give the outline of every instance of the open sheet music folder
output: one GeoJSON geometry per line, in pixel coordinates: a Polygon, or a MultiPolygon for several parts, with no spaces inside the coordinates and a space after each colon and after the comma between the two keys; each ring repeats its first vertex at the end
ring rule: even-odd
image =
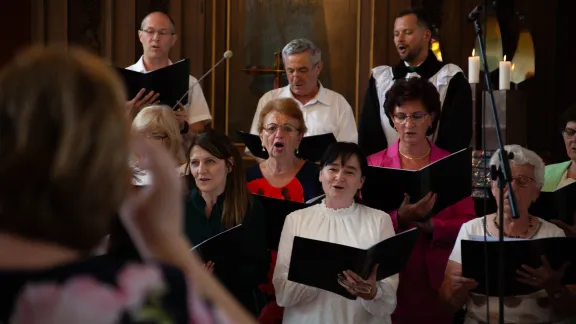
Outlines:
{"type": "Polygon", "coordinates": [[[362,189],[362,200],[367,206],[388,212],[398,209],[403,201],[405,192],[410,195],[410,203],[416,203],[429,192],[437,193],[437,198],[430,215],[431,216],[451,205],[471,195],[472,189],[472,162],[470,149],[463,149],[448,156],[434,162],[419,170],[408,170],[371,166],[368,169],[365,182],[362,189]]]}
{"type": "Polygon", "coordinates": [[[264,208],[265,215],[267,226],[267,249],[277,251],[284,223],[287,216],[292,212],[312,206],[321,202],[324,195],[313,198],[304,203],[255,195],[254,196],[259,198],[264,208]]]}
{"type": "Polygon", "coordinates": [[[195,244],[190,251],[196,251],[205,262],[211,261],[216,263],[221,260],[229,260],[238,257],[238,252],[234,247],[240,246],[242,241],[240,236],[242,235],[242,224],[239,224],[215,235],[204,241],[197,244],[195,244]]]}
{"type": "MultiPolygon", "coordinates": [[[[318,162],[329,145],[337,141],[332,133],[327,134],[308,136],[303,137],[299,147],[297,156],[312,162],[318,162]]],[[[241,131],[236,131],[246,146],[255,157],[266,159],[268,158],[268,151],[262,151],[262,143],[260,137],[256,135],[241,131]]]]}
{"type": "Polygon", "coordinates": [[[367,280],[375,264],[379,264],[377,275],[378,281],[398,273],[403,270],[411,254],[414,245],[418,237],[418,230],[413,228],[384,240],[365,250],[339,244],[305,238],[296,236],[293,243],[288,280],[329,291],[350,299],[357,299],[336,281],[339,274],[346,270],[351,270],[367,280]]]}
{"type": "MultiPolygon", "coordinates": [[[[541,255],[545,255],[553,269],[559,269],[565,261],[571,262],[563,278],[563,284],[576,284],[576,238],[554,237],[529,240],[507,240],[503,241],[505,253],[504,276],[505,280],[504,289],[504,296],[513,296],[524,295],[536,292],[538,289],[515,280],[521,276],[516,273],[523,263],[535,269],[541,266],[541,255]]],[[[476,280],[480,284],[471,292],[492,296],[499,296],[499,243],[496,238],[487,237],[487,243],[481,235],[469,240],[461,240],[462,266],[462,273],[464,277],[476,280]],[[488,270],[488,291],[486,291],[485,254],[485,243],[487,248],[488,270]]]]}
{"type": "MultiPolygon", "coordinates": [[[[163,104],[174,107],[179,99],[188,91],[190,78],[190,64],[188,59],[184,59],[164,68],[144,73],[121,68],[116,69],[122,78],[127,89],[128,101],[135,97],[142,88],[146,89],[146,95],[150,90],[160,94],[158,100],[163,104]]],[[[188,96],[185,96],[181,102],[185,106],[188,101],[188,96]]]]}
{"type": "Polygon", "coordinates": [[[531,214],[549,221],[549,220],[554,219],[561,220],[569,225],[574,225],[574,218],[576,211],[576,182],[565,186],[552,192],[541,192],[538,198],[530,208],[529,210],[531,214]]]}

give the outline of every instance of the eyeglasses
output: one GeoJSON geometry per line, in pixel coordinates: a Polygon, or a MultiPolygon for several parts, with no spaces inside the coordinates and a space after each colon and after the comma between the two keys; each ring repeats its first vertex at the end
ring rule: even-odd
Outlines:
{"type": "Polygon", "coordinates": [[[405,124],[407,122],[408,118],[411,118],[414,123],[418,123],[418,124],[423,122],[425,117],[429,114],[425,112],[417,112],[411,115],[401,113],[395,114],[393,116],[394,122],[401,124],[405,124]]]}
{"type": "Polygon", "coordinates": [[[515,177],[512,177],[512,180],[515,182],[517,186],[524,188],[528,187],[531,183],[535,182],[535,180],[533,178],[525,176],[519,176],[515,177]]]}
{"type": "Polygon", "coordinates": [[[166,140],[168,137],[167,135],[148,135],[147,138],[153,140],[163,142],[165,138],[166,140]]]}
{"type": "Polygon", "coordinates": [[[173,35],[174,33],[168,30],[160,30],[150,29],[146,29],[141,31],[145,33],[152,38],[157,32],[159,36],[164,36],[173,35]]]}
{"type": "Polygon", "coordinates": [[[576,134],[576,130],[571,128],[563,128],[565,129],[561,129],[562,134],[564,138],[568,139],[572,137],[576,134]]]}
{"type": "Polygon", "coordinates": [[[289,124],[278,125],[273,123],[264,126],[264,129],[267,133],[272,134],[276,133],[279,128],[281,128],[284,133],[290,134],[294,132],[299,130],[296,126],[289,124]]]}

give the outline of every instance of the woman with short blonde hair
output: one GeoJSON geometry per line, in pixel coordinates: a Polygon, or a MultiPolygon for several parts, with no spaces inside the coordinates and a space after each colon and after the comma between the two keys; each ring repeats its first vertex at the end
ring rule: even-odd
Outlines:
{"type": "Polygon", "coordinates": [[[132,131],[143,134],[149,139],[155,142],[162,143],[169,151],[172,156],[180,163],[180,148],[182,144],[182,138],[178,123],[170,107],[165,105],[151,105],[142,109],[136,116],[132,122],[132,131]]]}

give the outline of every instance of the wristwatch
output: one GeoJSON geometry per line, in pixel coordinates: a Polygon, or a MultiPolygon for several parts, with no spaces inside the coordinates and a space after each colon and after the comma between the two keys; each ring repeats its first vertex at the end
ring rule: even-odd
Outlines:
{"type": "Polygon", "coordinates": [[[182,134],[187,134],[189,131],[189,124],[186,122],[184,122],[184,128],[179,132],[182,134]]]}

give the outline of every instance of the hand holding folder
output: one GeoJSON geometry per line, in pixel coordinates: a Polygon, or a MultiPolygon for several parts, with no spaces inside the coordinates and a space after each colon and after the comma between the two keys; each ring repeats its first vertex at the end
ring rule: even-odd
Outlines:
{"type": "Polygon", "coordinates": [[[437,194],[436,202],[430,213],[431,216],[471,195],[472,189],[472,162],[470,149],[463,149],[448,156],[434,162],[419,170],[407,170],[373,166],[369,166],[362,192],[362,199],[367,206],[387,212],[397,210],[402,203],[407,193],[410,198],[410,203],[416,203],[429,193],[437,194]]]}
{"type": "MultiPolygon", "coordinates": [[[[303,138],[298,149],[299,153],[296,155],[299,157],[314,162],[319,162],[326,148],[332,143],[336,142],[336,137],[331,133],[326,134],[302,137],[303,138]]],[[[263,159],[268,159],[269,156],[267,151],[262,150],[263,146],[259,136],[241,131],[237,131],[238,134],[247,147],[254,156],[263,159]]]]}
{"type": "Polygon", "coordinates": [[[315,240],[296,236],[293,243],[288,280],[329,291],[350,299],[356,299],[356,297],[340,284],[342,280],[341,276],[344,271],[350,270],[365,280],[369,277],[374,268],[378,264],[376,279],[378,281],[398,273],[404,269],[418,236],[418,230],[414,228],[379,242],[366,250],[329,242],[315,240]]]}
{"type": "MultiPolygon", "coordinates": [[[[540,289],[517,280],[523,277],[518,274],[518,270],[522,270],[522,265],[526,265],[536,270],[543,266],[542,257],[544,255],[552,269],[559,269],[568,261],[571,265],[567,267],[562,280],[562,284],[576,284],[576,238],[555,237],[530,240],[506,240],[501,244],[504,244],[505,261],[504,268],[504,296],[515,296],[533,293],[540,289]]],[[[472,291],[479,294],[494,296],[499,296],[499,262],[500,244],[494,237],[486,242],[476,237],[469,240],[461,240],[462,266],[462,277],[474,279],[479,285],[472,291]],[[488,274],[484,273],[488,261],[488,274]],[[486,279],[488,279],[489,288],[486,288],[486,279]],[[485,260],[485,247],[487,252],[487,260],[485,260]]]]}
{"type": "MultiPolygon", "coordinates": [[[[171,107],[175,106],[182,95],[188,91],[190,76],[190,64],[188,59],[184,59],[164,68],[145,73],[130,70],[123,68],[116,69],[124,81],[127,92],[127,97],[130,99],[134,98],[142,89],[159,95],[157,99],[162,103],[171,107]]],[[[180,102],[184,105],[188,102],[186,97],[180,102]]]]}

